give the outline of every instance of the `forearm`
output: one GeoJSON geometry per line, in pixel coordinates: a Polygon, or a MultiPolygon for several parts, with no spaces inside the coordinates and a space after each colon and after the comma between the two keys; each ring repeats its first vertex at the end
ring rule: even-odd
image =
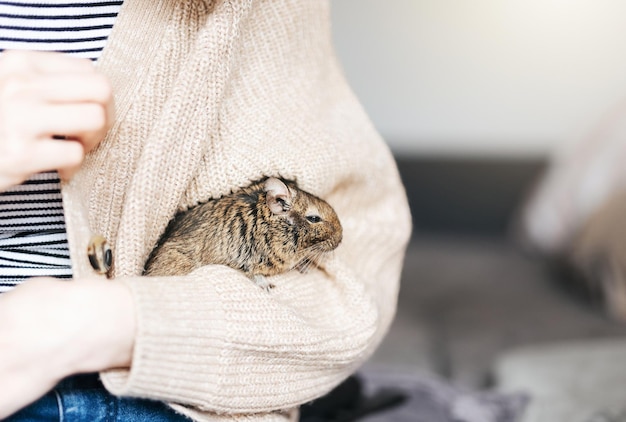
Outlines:
{"type": "Polygon", "coordinates": [[[39,278],[30,280],[0,297],[0,388],[5,392],[0,399],[0,419],[10,414],[41,396],[63,378],[76,373],[97,371],[108,368],[126,366],[130,364],[135,333],[134,311],[129,292],[124,285],[108,281],[90,280],[63,281],[50,278],[39,278]]]}
{"type": "Polygon", "coordinates": [[[94,372],[111,368],[128,367],[131,363],[135,334],[135,319],[133,302],[129,290],[124,284],[102,279],[98,280],[82,280],[74,281],[72,286],[68,286],[69,298],[68,309],[74,309],[74,318],[80,319],[81,323],[76,332],[76,342],[72,344],[71,351],[67,354],[66,371],[67,375],[77,373],[94,372]]]}
{"type": "Polygon", "coordinates": [[[386,191],[391,197],[380,197],[382,209],[372,203],[346,215],[347,237],[323,272],[316,270],[303,274],[293,271],[272,280],[276,287],[269,293],[259,288],[238,271],[220,266],[206,266],[187,276],[175,277],[129,277],[122,280],[131,288],[136,301],[138,326],[134,363],[130,371],[110,371],[102,375],[105,385],[115,394],[145,396],[225,413],[253,413],[292,407],[320,396],[356,369],[376,348],[393,318],[404,251],[410,234],[410,220],[402,190],[397,186],[386,191]]]}
{"type": "Polygon", "coordinates": [[[224,413],[256,413],[292,407],[317,397],[330,389],[356,368],[368,354],[379,327],[379,313],[363,284],[354,278],[344,266],[331,270],[340,280],[334,280],[317,271],[303,275],[295,272],[273,279],[276,286],[270,294],[259,288],[237,271],[212,265],[185,277],[147,279],[139,277],[126,280],[138,301],[138,334],[134,360],[130,372],[112,371],[103,374],[104,385],[115,394],[144,396],[224,413]]]}

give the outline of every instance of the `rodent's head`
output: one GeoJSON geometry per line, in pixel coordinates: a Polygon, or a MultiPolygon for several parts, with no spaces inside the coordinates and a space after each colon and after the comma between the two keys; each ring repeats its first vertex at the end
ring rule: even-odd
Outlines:
{"type": "Polygon", "coordinates": [[[270,177],[264,181],[264,190],[266,194],[266,202],[272,214],[283,219],[296,229],[298,249],[310,249],[314,252],[328,252],[334,250],[342,240],[342,227],[335,211],[327,202],[307,192],[300,189],[292,182],[270,177]]]}

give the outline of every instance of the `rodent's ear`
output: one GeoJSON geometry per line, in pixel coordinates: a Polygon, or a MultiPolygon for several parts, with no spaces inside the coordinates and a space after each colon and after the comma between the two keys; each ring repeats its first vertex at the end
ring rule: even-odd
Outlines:
{"type": "Polygon", "coordinates": [[[272,213],[276,215],[281,215],[287,213],[291,207],[291,202],[292,196],[290,191],[286,185],[279,179],[271,177],[266,180],[264,184],[264,190],[266,193],[266,202],[272,213]]]}

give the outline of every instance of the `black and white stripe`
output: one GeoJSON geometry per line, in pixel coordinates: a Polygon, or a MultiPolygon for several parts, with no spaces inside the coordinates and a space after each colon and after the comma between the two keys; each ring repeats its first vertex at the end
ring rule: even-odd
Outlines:
{"type": "MultiPolygon", "coordinates": [[[[56,172],[47,172],[34,175],[24,183],[0,193],[0,293],[10,289],[28,277],[39,276],[51,276],[61,278],[71,278],[72,274],[63,211],[59,177],[56,172]]],[[[63,52],[73,56],[95,60],[100,56],[123,1],[107,1],[89,0],[78,2],[55,0],[26,1],[20,0],[0,1],[0,52],[6,50],[30,50],[63,52]]]]}
{"type": "Polygon", "coordinates": [[[64,52],[79,57],[95,60],[103,49],[122,3],[122,0],[108,1],[95,0],[78,2],[71,2],[59,0],[41,0],[37,1],[0,1],[0,50],[11,49],[64,52]]]}
{"type": "Polygon", "coordinates": [[[0,232],[0,293],[7,291],[28,277],[41,276],[50,276],[60,278],[72,278],[72,273],[69,252],[67,246],[67,238],[65,230],[52,230],[44,232],[0,232]]]}
{"type": "Polygon", "coordinates": [[[34,175],[21,185],[8,189],[0,194],[0,232],[35,232],[43,230],[64,230],[65,226],[59,185],[60,181],[57,172],[47,172],[34,175]]]}

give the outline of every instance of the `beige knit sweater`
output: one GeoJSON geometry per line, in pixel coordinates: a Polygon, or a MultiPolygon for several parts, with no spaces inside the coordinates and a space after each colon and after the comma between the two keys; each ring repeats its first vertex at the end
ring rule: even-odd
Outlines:
{"type": "Polygon", "coordinates": [[[106,387],[114,394],[161,399],[198,421],[245,420],[274,421],[295,420],[297,406],[327,392],[365,361],[382,339],[394,315],[401,265],[410,230],[410,217],[405,195],[392,157],[345,82],[331,47],[328,3],[320,0],[266,1],[126,0],[98,66],[113,82],[118,120],[103,143],[88,157],[80,173],[62,187],[70,248],[76,279],[96,276],[85,253],[91,235],[98,233],[106,237],[113,250],[114,265],[108,277],[131,287],[136,307],[138,326],[132,368],[101,373],[106,387]],[[268,293],[234,270],[219,266],[206,266],[187,276],[164,278],[141,277],[142,265],[175,211],[245,185],[265,174],[297,179],[301,187],[328,200],[336,209],[344,227],[344,239],[327,267],[329,276],[317,271],[301,274],[295,271],[271,281],[277,287],[268,293]]]}

